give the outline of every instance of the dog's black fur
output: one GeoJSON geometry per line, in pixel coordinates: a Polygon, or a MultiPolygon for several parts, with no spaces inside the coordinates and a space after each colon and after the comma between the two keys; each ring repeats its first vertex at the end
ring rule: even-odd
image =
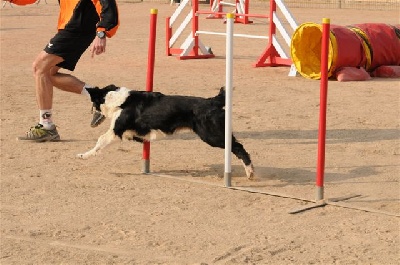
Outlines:
{"type": "MultiPolygon", "coordinates": [[[[224,148],[225,144],[225,89],[222,88],[217,96],[210,98],[203,98],[190,96],[166,95],[156,92],[135,91],[110,85],[102,89],[97,88],[87,88],[95,108],[113,120],[109,131],[104,135],[100,137],[96,147],[84,154],[78,156],[84,158],[94,155],[101,149],[108,145],[112,139],[104,140],[111,135],[121,138],[126,138],[141,142],[148,139],[152,132],[160,130],[163,134],[170,135],[182,129],[189,129],[196,133],[203,141],[214,147],[224,148]],[[125,93],[119,103],[113,102],[107,94],[111,92],[118,93],[125,93]],[[111,107],[112,103],[116,106],[111,107]]],[[[240,144],[232,134],[232,153],[243,162],[248,177],[253,178],[253,167],[250,156],[241,144],[240,144]]]]}

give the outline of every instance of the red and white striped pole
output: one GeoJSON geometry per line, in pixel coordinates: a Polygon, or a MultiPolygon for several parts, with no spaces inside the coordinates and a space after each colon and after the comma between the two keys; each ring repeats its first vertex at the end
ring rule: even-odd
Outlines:
{"type": "MultiPolygon", "coordinates": [[[[153,92],[153,81],[154,71],[155,53],[156,31],[157,16],[158,10],[156,9],[150,9],[150,32],[149,36],[148,57],[147,73],[146,84],[146,92],[153,92]]],[[[150,142],[145,141],[143,144],[143,151],[142,155],[143,159],[143,166],[142,173],[150,173],[150,142]]]]}
{"type": "Polygon", "coordinates": [[[324,200],[324,180],[325,158],[325,151],[326,129],[326,123],[327,101],[328,77],[328,61],[330,29],[330,19],[324,17],[322,25],[322,32],[321,55],[321,68],[320,91],[320,104],[319,123],[318,146],[317,170],[316,175],[316,201],[324,200]]]}

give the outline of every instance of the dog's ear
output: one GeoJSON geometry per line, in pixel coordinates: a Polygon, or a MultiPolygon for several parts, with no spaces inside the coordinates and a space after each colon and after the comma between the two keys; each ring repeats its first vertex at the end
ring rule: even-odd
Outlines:
{"type": "Polygon", "coordinates": [[[108,91],[115,91],[120,88],[114,85],[115,84],[111,84],[103,88],[104,89],[108,91]]]}

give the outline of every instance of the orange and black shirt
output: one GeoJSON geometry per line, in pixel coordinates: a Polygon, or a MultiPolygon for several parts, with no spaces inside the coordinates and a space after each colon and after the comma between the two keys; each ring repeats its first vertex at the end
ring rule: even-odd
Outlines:
{"type": "MultiPolygon", "coordinates": [[[[60,30],[66,30],[74,32],[84,33],[88,32],[92,33],[96,31],[106,31],[107,38],[115,35],[119,25],[118,8],[115,0],[58,0],[60,6],[60,10],[57,29],[60,30]]],[[[25,5],[35,3],[37,0],[7,0],[18,5],[25,5]]]]}

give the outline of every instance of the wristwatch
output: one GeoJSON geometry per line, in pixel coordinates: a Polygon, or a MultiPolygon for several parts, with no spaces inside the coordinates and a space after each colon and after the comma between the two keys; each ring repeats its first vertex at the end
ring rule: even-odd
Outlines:
{"type": "Polygon", "coordinates": [[[106,37],[106,35],[104,31],[97,31],[96,35],[97,35],[98,38],[102,39],[106,37]]]}

